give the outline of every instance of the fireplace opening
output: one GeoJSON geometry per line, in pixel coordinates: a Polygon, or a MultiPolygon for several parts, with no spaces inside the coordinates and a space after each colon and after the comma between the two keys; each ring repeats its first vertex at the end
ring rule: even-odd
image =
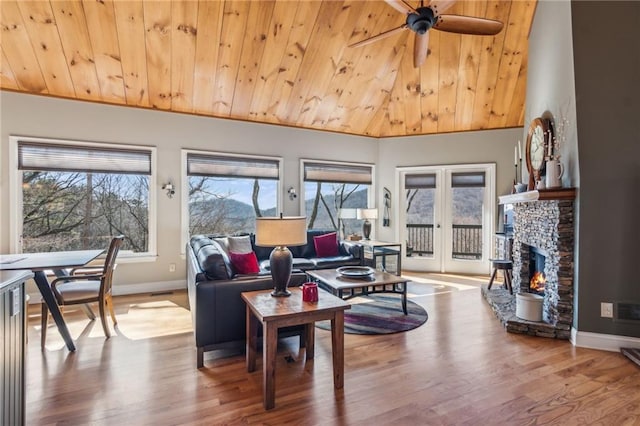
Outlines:
{"type": "Polygon", "coordinates": [[[544,272],[545,268],[545,263],[546,257],[544,252],[535,247],[529,246],[529,292],[537,294],[544,294],[546,281],[546,277],[544,272]]]}

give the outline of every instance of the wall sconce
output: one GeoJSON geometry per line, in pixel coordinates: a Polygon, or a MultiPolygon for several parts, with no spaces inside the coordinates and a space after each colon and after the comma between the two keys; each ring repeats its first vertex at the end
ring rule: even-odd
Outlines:
{"type": "Polygon", "coordinates": [[[166,194],[168,198],[173,198],[174,193],[175,195],[175,190],[174,185],[170,182],[167,183],[162,186],[163,191],[164,190],[168,192],[166,194]]]}
{"type": "Polygon", "coordinates": [[[293,187],[289,187],[287,191],[287,192],[289,195],[289,199],[293,201],[294,200],[297,198],[297,194],[295,189],[293,187]]]}

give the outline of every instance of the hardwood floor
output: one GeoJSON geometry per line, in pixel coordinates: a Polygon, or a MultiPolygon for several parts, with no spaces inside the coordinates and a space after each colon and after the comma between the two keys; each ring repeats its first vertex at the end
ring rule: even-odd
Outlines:
{"type": "Polygon", "coordinates": [[[480,287],[489,277],[405,273],[421,284],[410,284],[410,299],[424,306],[430,316],[426,324],[410,332],[380,336],[345,335],[345,389],[333,391],[330,332],[316,329],[315,360],[306,363],[295,339],[283,340],[278,350],[276,373],[276,408],[267,412],[263,409],[261,358],[256,372],[247,374],[242,351],[205,356],[205,368],[198,370],[186,293],[115,297],[119,326],[110,340],[105,340],[99,321],[89,322],[82,312],[67,310],[65,314],[78,350],[69,354],[53,325],[47,334],[47,349],[40,351],[39,306],[33,304],[30,310],[27,362],[27,425],[105,425],[322,424],[384,424],[473,425],[586,424],[627,425],[640,424],[640,368],[620,354],[572,347],[569,342],[506,333],[480,294],[480,287]]]}

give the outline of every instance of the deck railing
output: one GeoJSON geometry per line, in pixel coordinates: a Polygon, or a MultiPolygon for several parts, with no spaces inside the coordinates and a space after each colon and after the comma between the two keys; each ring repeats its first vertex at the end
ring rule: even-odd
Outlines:
{"type": "MultiPolygon", "coordinates": [[[[454,224],[452,227],[452,257],[458,259],[481,259],[483,242],[482,239],[482,225],[458,225],[454,224]]],[[[433,236],[434,224],[407,224],[407,254],[420,256],[433,255],[434,251],[433,242],[433,236]]]]}

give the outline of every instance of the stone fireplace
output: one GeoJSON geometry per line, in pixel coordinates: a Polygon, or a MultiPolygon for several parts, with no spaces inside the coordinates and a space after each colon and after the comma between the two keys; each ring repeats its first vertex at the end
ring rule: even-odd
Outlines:
{"type": "Polygon", "coordinates": [[[576,190],[548,190],[546,191],[530,191],[525,195],[517,194],[501,197],[501,203],[514,203],[515,218],[513,244],[513,296],[504,291],[482,289],[483,295],[507,329],[507,331],[569,340],[573,318],[573,307],[574,289],[573,285],[574,265],[574,221],[573,200],[576,190]],[[515,294],[531,292],[543,296],[542,322],[528,321],[515,316],[515,294]],[[537,271],[539,278],[544,278],[543,285],[533,289],[530,282],[537,271]],[[520,199],[524,197],[531,197],[530,193],[536,193],[538,198],[534,200],[520,199]]]}

